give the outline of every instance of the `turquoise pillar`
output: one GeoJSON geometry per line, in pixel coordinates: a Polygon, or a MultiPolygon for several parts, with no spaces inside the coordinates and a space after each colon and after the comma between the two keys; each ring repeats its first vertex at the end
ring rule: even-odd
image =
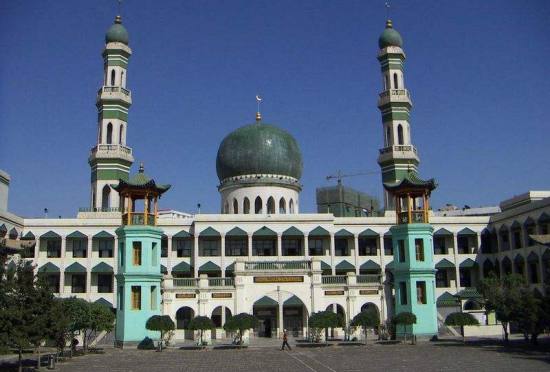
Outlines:
{"type": "Polygon", "coordinates": [[[405,333],[423,337],[430,337],[438,334],[437,315],[435,292],[435,270],[433,258],[433,227],[428,223],[412,223],[394,225],[390,230],[392,235],[394,254],[395,315],[404,312],[410,312],[416,315],[417,321],[413,326],[407,326],[406,330],[402,325],[396,328],[397,338],[403,337],[405,333]]]}
{"type": "Polygon", "coordinates": [[[151,316],[161,314],[161,284],[160,257],[162,230],[154,226],[140,225],[127,225],[119,227],[116,231],[119,240],[118,255],[118,273],[116,277],[118,293],[117,300],[116,325],[115,333],[116,345],[121,347],[136,346],[145,338],[158,339],[160,335],[156,332],[148,331],[144,325],[151,316]]]}

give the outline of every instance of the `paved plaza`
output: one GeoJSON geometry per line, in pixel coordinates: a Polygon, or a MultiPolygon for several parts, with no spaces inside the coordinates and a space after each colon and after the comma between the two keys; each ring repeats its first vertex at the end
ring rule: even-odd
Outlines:
{"type": "Polygon", "coordinates": [[[275,348],[264,347],[241,350],[212,350],[198,351],[170,349],[163,352],[131,350],[107,349],[105,354],[90,354],[59,364],[57,369],[61,371],[136,371],[209,371],[221,372],[226,371],[311,371],[315,372],[394,371],[409,371],[413,368],[422,371],[496,371],[537,371],[550,370],[550,353],[539,347],[537,351],[523,346],[504,348],[498,345],[484,344],[472,346],[454,342],[422,343],[411,345],[332,346],[324,348],[301,348],[293,347],[292,351],[281,351],[275,348]]]}

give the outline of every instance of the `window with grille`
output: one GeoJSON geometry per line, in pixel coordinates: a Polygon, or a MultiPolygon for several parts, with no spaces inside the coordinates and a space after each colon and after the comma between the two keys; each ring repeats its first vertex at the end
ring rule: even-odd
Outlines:
{"type": "Polygon", "coordinates": [[[418,261],[424,261],[425,257],[424,256],[424,250],[423,239],[415,239],[415,243],[416,259],[418,261]]]}
{"type": "Polygon", "coordinates": [[[173,243],[175,247],[175,249],[177,253],[177,257],[191,257],[193,241],[190,239],[174,239],[173,243]]]}
{"type": "Polygon", "coordinates": [[[308,247],[310,256],[323,256],[324,254],[323,239],[321,238],[310,238],[308,242],[308,247]]]}
{"type": "Polygon", "coordinates": [[[131,289],[131,306],[132,310],[141,310],[141,287],[139,286],[132,286],[131,289]]]}
{"type": "Polygon", "coordinates": [[[247,256],[248,252],[247,248],[248,242],[247,238],[232,238],[230,239],[226,239],[225,246],[226,256],[247,256]]]}
{"type": "Polygon", "coordinates": [[[72,242],[72,246],[73,258],[86,258],[87,256],[87,240],[85,239],[73,239],[72,242]]]}
{"type": "Polygon", "coordinates": [[[99,253],[99,257],[108,258],[113,257],[113,239],[99,239],[98,244],[99,253]]]}
{"type": "Polygon", "coordinates": [[[221,246],[221,242],[219,238],[215,238],[217,239],[199,239],[199,252],[200,256],[204,257],[213,256],[220,256],[221,246]]]}
{"type": "Polygon", "coordinates": [[[418,281],[416,282],[417,302],[419,304],[426,304],[427,302],[426,286],[426,282],[424,281],[418,281]]]}
{"type": "Polygon", "coordinates": [[[141,242],[133,242],[132,250],[133,254],[133,259],[132,261],[134,266],[140,266],[142,263],[142,247],[141,242]]]}

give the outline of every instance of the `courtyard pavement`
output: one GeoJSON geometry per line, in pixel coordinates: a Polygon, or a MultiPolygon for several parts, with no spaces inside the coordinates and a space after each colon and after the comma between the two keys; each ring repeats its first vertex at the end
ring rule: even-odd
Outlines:
{"type": "Polygon", "coordinates": [[[104,354],[91,354],[79,357],[57,365],[58,371],[114,371],[133,371],[137,372],[146,371],[202,371],[215,372],[254,371],[269,372],[273,371],[340,372],[379,371],[478,371],[537,371],[550,370],[550,352],[547,348],[550,344],[547,342],[536,350],[519,342],[512,343],[511,347],[504,347],[494,342],[482,342],[464,345],[460,341],[451,340],[432,343],[425,342],[414,345],[403,344],[389,345],[373,344],[366,346],[333,346],[322,348],[299,348],[292,344],[292,351],[280,351],[278,347],[251,348],[240,350],[190,350],[168,349],[160,353],[155,351],[106,349],[104,354]]]}

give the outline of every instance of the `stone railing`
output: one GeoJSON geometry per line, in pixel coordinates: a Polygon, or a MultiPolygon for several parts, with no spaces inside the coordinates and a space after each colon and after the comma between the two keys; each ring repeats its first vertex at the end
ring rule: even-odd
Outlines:
{"type": "Polygon", "coordinates": [[[234,278],[209,278],[208,281],[208,286],[211,287],[233,287],[235,284],[234,278]]]}
{"type": "Polygon", "coordinates": [[[244,269],[250,271],[283,271],[298,270],[296,271],[311,270],[311,261],[255,261],[251,262],[244,262],[244,269]]]}
{"type": "Polygon", "coordinates": [[[379,94],[378,106],[381,106],[393,101],[398,102],[410,102],[410,95],[407,89],[389,89],[379,94]]]}
{"type": "Polygon", "coordinates": [[[380,284],[380,277],[379,275],[375,275],[371,274],[369,275],[360,275],[356,276],[356,280],[358,284],[380,284]]]}
{"type": "Polygon", "coordinates": [[[344,285],[360,285],[377,286],[381,283],[379,275],[372,274],[368,275],[349,275],[322,275],[322,284],[325,285],[343,286],[344,285]]]}
{"type": "Polygon", "coordinates": [[[121,93],[125,95],[126,96],[130,96],[130,91],[122,87],[114,86],[102,86],[98,91],[98,98],[103,93],[121,93]]]}
{"type": "Polygon", "coordinates": [[[329,275],[325,276],[322,276],[322,284],[337,285],[347,284],[347,276],[345,275],[333,275],[327,276],[329,275]]]}
{"type": "Polygon", "coordinates": [[[417,151],[415,147],[411,145],[393,145],[395,146],[384,147],[386,148],[379,149],[379,153],[382,154],[388,153],[394,151],[400,151],[404,152],[407,151],[411,151],[417,154],[417,151]]]}
{"type": "Polygon", "coordinates": [[[199,279],[197,278],[173,278],[173,286],[176,287],[198,287],[198,283],[199,279]]]}
{"type": "Polygon", "coordinates": [[[120,208],[118,207],[106,207],[108,208],[99,207],[93,208],[89,207],[80,207],[78,211],[81,212],[120,212],[120,208]]]}

